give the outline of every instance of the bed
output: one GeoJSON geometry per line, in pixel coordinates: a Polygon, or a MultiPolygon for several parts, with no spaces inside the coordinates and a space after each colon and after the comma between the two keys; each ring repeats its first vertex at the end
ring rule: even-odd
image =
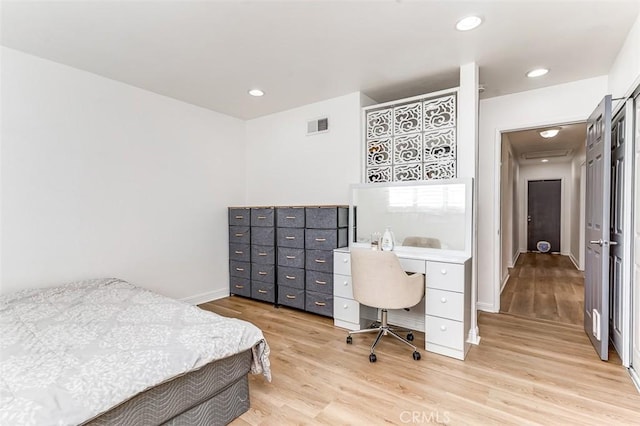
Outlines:
{"type": "Polygon", "coordinates": [[[0,425],[202,425],[226,424],[249,408],[247,373],[262,374],[270,381],[269,347],[260,329],[245,321],[224,317],[146,290],[118,278],[81,281],[54,288],[26,290],[0,297],[0,425]]]}

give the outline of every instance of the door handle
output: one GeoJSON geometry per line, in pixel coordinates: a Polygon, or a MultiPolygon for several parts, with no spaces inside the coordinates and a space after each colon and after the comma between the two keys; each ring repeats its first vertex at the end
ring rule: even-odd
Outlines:
{"type": "Polygon", "coordinates": [[[533,221],[532,220],[531,216],[527,216],[527,221],[529,222],[533,221]]]}
{"type": "Polygon", "coordinates": [[[589,241],[590,244],[595,244],[601,246],[603,246],[604,242],[602,239],[597,240],[589,241]]]}
{"type": "Polygon", "coordinates": [[[611,246],[616,246],[619,244],[615,241],[610,241],[609,244],[611,246]]]}

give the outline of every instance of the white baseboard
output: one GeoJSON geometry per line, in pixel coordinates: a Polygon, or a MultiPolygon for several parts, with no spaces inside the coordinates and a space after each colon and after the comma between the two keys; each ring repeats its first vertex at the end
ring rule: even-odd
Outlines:
{"type": "Polygon", "coordinates": [[[522,252],[523,251],[518,251],[512,259],[512,262],[510,266],[508,267],[512,268],[515,267],[516,264],[519,257],[522,252]]]}
{"type": "Polygon", "coordinates": [[[207,292],[192,296],[180,299],[180,300],[193,305],[197,305],[229,296],[229,290],[226,288],[224,289],[207,292]]]}
{"type": "Polygon", "coordinates": [[[577,269],[580,271],[584,271],[583,270],[578,264],[578,262],[574,257],[572,253],[569,253],[568,256],[576,268],[577,269]]]}
{"type": "Polygon", "coordinates": [[[477,302],[476,305],[477,310],[480,311],[488,312],[493,313],[498,313],[498,310],[496,310],[493,304],[485,303],[481,302],[477,302]]]}
{"type": "Polygon", "coordinates": [[[632,380],[638,391],[640,394],[640,374],[632,367],[628,369],[628,370],[632,380]]]}
{"type": "Polygon", "coordinates": [[[510,277],[510,276],[508,273],[503,280],[501,284],[500,293],[500,295],[503,291],[510,277]]]}

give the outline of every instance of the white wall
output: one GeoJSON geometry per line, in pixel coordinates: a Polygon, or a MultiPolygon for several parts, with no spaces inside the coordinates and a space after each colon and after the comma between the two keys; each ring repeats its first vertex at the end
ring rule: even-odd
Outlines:
{"type": "Polygon", "coordinates": [[[246,201],[247,205],[349,204],[349,184],[361,182],[361,106],[372,102],[358,92],[348,95],[247,121],[247,152],[246,156],[247,174],[247,196],[246,201]],[[329,132],[306,136],[307,121],[323,117],[329,117],[329,132]]]}
{"type": "Polygon", "coordinates": [[[228,293],[227,238],[227,206],[244,202],[245,174],[244,122],[236,119],[10,49],[2,48],[2,55],[2,224],[1,292],[5,293],[23,288],[53,285],[70,280],[106,276],[116,276],[175,298],[211,299],[228,293]]]}
{"type": "Polygon", "coordinates": [[[617,56],[612,67],[609,72],[608,83],[608,93],[612,94],[614,98],[629,96],[632,92],[640,83],[640,13],[628,34],[624,44],[617,56]]]}
{"type": "Polygon", "coordinates": [[[519,243],[519,248],[521,252],[527,251],[527,239],[528,235],[527,231],[528,195],[528,181],[537,180],[552,180],[559,179],[562,181],[561,186],[561,218],[560,225],[561,231],[560,240],[560,250],[562,254],[568,255],[570,246],[571,236],[571,231],[573,224],[573,218],[569,213],[571,209],[571,202],[573,194],[573,188],[570,162],[563,163],[529,164],[520,166],[518,200],[520,214],[517,220],[520,238],[519,243]]]}
{"type": "Polygon", "coordinates": [[[593,78],[545,88],[482,100],[480,104],[479,139],[478,215],[477,229],[478,233],[478,307],[484,310],[497,311],[499,307],[499,234],[500,220],[499,179],[500,141],[502,132],[585,120],[605,94],[607,86],[607,76],[593,78]]]}
{"type": "MultiPolygon", "coordinates": [[[[510,141],[507,134],[503,134],[502,138],[501,159],[501,206],[500,217],[501,223],[501,250],[502,254],[500,278],[501,283],[504,284],[508,276],[508,268],[512,266],[514,246],[512,245],[514,232],[517,232],[517,226],[514,226],[514,222],[517,218],[514,214],[514,207],[515,201],[513,188],[514,168],[514,159],[510,141]]],[[[515,244],[515,250],[519,250],[518,244],[515,244]]]]}
{"type": "Polygon", "coordinates": [[[569,255],[578,269],[583,270],[584,268],[583,261],[584,253],[584,223],[583,219],[584,211],[584,191],[585,185],[583,173],[583,166],[586,158],[584,145],[581,150],[575,154],[571,162],[572,199],[571,197],[570,216],[573,219],[571,225],[569,255]]]}

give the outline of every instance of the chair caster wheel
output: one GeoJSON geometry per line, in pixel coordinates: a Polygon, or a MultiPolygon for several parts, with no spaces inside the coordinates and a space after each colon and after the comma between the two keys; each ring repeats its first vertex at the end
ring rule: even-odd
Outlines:
{"type": "Polygon", "coordinates": [[[346,341],[347,344],[352,344],[352,336],[347,336],[346,341]]]}
{"type": "Polygon", "coordinates": [[[407,335],[407,339],[408,341],[412,341],[414,340],[414,336],[413,333],[408,333],[407,335]]]}
{"type": "Polygon", "coordinates": [[[372,364],[373,363],[377,361],[377,359],[376,355],[372,353],[372,354],[369,355],[369,360],[372,364]]]}
{"type": "Polygon", "coordinates": [[[421,355],[418,351],[414,351],[413,354],[413,359],[416,360],[416,361],[421,359],[421,355]]]}

